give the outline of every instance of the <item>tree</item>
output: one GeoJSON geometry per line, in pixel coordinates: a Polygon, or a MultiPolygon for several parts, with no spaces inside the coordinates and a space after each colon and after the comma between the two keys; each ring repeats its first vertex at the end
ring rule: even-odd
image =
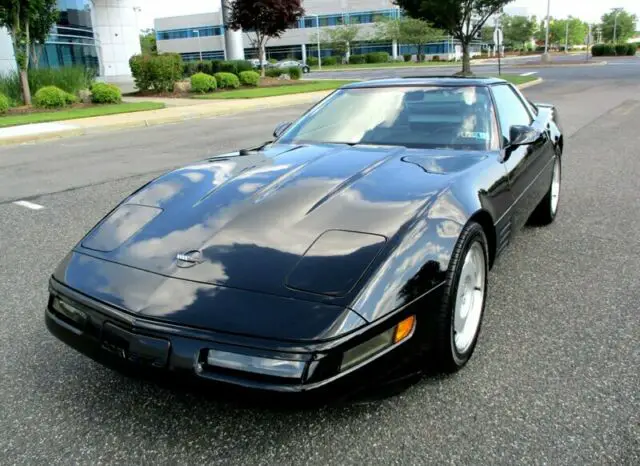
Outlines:
{"type": "Polygon", "coordinates": [[[501,22],[505,43],[516,43],[525,47],[527,42],[529,42],[533,36],[537,26],[535,21],[525,16],[515,16],[503,15],[501,22]]]}
{"type": "Polygon", "coordinates": [[[413,46],[417,47],[417,56],[418,62],[422,60],[424,56],[423,51],[426,44],[435,40],[443,35],[443,31],[433,28],[428,22],[418,19],[404,17],[399,19],[382,19],[376,23],[376,36],[383,40],[391,40],[401,44],[413,46]]]}
{"type": "Polygon", "coordinates": [[[616,42],[625,42],[635,34],[635,24],[637,20],[636,15],[628,13],[624,10],[620,10],[617,16],[617,22],[616,19],[616,13],[612,11],[603,15],[601,19],[602,39],[606,42],[612,42],[614,34],[614,26],[616,33],[616,42]]]}
{"type": "Polygon", "coordinates": [[[140,42],[142,54],[150,55],[151,54],[156,54],[157,52],[156,34],[154,29],[147,29],[142,31],[140,35],[140,42]]]}
{"type": "Polygon", "coordinates": [[[550,42],[564,46],[565,42],[568,42],[568,45],[573,45],[582,44],[588,31],[588,25],[579,19],[574,17],[570,17],[562,20],[555,20],[550,23],[550,42]],[[554,41],[551,41],[551,37],[553,37],[554,41]]]}
{"type": "Polygon", "coordinates": [[[481,40],[486,43],[492,43],[493,41],[493,36],[495,29],[495,27],[491,26],[483,26],[480,32],[481,36],[481,40]]]}
{"type": "Polygon", "coordinates": [[[258,49],[262,73],[264,77],[264,49],[269,38],[278,37],[300,18],[305,13],[300,0],[262,0],[258,2],[247,0],[235,0],[231,7],[229,26],[232,30],[244,29],[256,38],[251,40],[258,49]]]}
{"type": "Polygon", "coordinates": [[[461,43],[463,55],[461,75],[471,75],[469,48],[469,44],[477,35],[489,17],[495,14],[513,0],[395,0],[396,4],[406,11],[411,17],[428,21],[438,28],[442,29],[450,34],[461,43]]]}
{"type": "Polygon", "coordinates": [[[0,0],[0,26],[6,27],[11,36],[19,72],[23,98],[25,105],[31,105],[31,94],[28,79],[28,72],[32,38],[44,42],[46,36],[57,19],[57,0],[0,0]]]}
{"type": "MultiPolygon", "coordinates": [[[[323,47],[332,49],[334,52],[343,57],[348,61],[350,53],[351,44],[357,39],[361,32],[361,28],[355,24],[350,25],[348,24],[329,29],[323,31],[320,37],[320,41],[323,45],[323,47]]],[[[312,42],[317,42],[317,34],[314,34],[312,38],[312,42]]]]}

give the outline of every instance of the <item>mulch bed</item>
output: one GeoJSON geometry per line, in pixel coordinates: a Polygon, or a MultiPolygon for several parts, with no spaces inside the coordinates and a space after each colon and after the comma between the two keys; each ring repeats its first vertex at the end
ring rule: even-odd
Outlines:
{"type": "Polygon", "coordinates": [[[26,106],[12,107],[8,109],[7,114],[8,115],[33,114],[38,113],[47,113],[52,112],[57,110],[64,111],[72,109],[85,108],[92,107],[96,107],[97,105],[89,103],[75,103],[77,104],[67,105],[61,108],[55,108],[51,109],[34,107],[35,106],[26,106]]]}
{"type": "MultiPolygon", "coordinates": [[[[179,91],[169,92],[158,92],[152,90],[148,91],[137,91],[132,93],[126,94],[127,96],[138,97],[149,97],[172,98],[190,98],[197,94],[179,91]]],[[[303,83],[299,80],[281,80],[277,78],[265,77],[260,80],[260,87],[275,87],[293,85],[303,83]]],[[[242,86],[238,89],[252,89],[252,86],[242,86]]],[[[227,92],[226,90],[217,90],[216,93],[222,93],[227,92]]]]}

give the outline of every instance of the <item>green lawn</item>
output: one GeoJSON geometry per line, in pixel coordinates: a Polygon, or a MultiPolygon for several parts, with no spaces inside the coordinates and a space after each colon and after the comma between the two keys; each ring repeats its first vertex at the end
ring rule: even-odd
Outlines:
{"type": "Polygon", "coordinates": [[[27,114],[19,114],[3,116],[0,117],[0,127],[4,127],[29,124],[67,120],[132,112],[160,109],[164,108],[164,104],[152,102],[144,102],[140,103],[132,103],[110,104],[92,107],[57,110],[27,114]]]}
{"type": "Polygon", "coordinates": [[[210,94],[193,96],[194,98],[201,99],[248,99],[275,96],[321,91],[337,89],[343,85],[353,82],[353,80],[325,80],[321,81],[300,81],[299,84],[290,84],[279,86],[248,88],[217,92],[210,94]]]}
{"type": "Polygon", "coordinates": [[[505,80],[515,85],[523,84],[538,79],[538,76],[534,75],[524,76],[513,74],[504,74],[504,73],[499,76],[496,74],[490,76],[500,78],[505,80]]]}

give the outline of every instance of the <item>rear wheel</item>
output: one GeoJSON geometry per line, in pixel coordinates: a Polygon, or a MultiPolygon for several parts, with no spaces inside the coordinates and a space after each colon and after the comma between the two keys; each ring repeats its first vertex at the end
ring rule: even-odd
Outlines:
{"type": "Polygon", "coordinates": [[[560,156],[557,154],[554,163],[552,178],[550,186],[545,196],[530,216],[529,223],[533,225],[547,225],[553,222],[556,216],[559,202],[561,183],[561,163],[560,156]]]}
{"type": "Polygon", "coordinates": [[[446,372],[455,372],[464,366],[470,358],[475,348],[480,329],[485,306],[487,291],[488,257],[488,244],[482,226],[472,221],[464,227],[452,256],[446,278],[443,301],[439,310],[434,314],[435,346],[435,361],[437,368],[446,372]]]}
{"type": "Polygon", "coordinates": [[[303,73],[305,73],[305,74],[310,72],[310,68],[308,66],[304,66],[306,67],[303,67],[303,73]]]}

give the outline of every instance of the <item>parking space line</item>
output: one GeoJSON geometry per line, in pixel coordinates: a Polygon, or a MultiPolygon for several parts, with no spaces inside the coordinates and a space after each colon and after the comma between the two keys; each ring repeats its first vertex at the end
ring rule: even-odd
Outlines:
{"type": "Polygon", "coordinates": [[[44,206],[27,201],[22,200],[20,201],[16,201],[12,203],[19,206],[25,207],[32,210],[40,210],[44,208],[44,206]]]}
{"type": "Polygon", "coordinates": [[[520,76],[528,76],[532,75],[537,74],[537,71],[530,71],[532,72],[528,72],[520,74],[520,76]]]}

